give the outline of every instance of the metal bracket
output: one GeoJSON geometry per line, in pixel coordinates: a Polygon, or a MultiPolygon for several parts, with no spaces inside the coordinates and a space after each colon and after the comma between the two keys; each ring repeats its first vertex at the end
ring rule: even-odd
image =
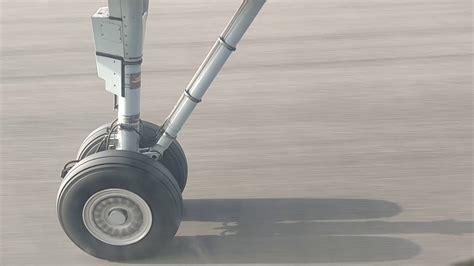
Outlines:
{"type": "Polygon", "coordinates": [[[150,152],[146,152],[142,153],[142,154],[147,156],[154,160],[158,160],[161,159],[161,154],[155,151],[148,151],[150,152]]]}
{"type": "Polygon", "coordinates": [[[106,90],[118,96],[124,97],[126,95],[124,90],[125,86],[124,63],[123,58],[116,56],[98,52],[96,52],[96,59],[98,74],[99,77],[105,81],[106,85],[106,90]]]}

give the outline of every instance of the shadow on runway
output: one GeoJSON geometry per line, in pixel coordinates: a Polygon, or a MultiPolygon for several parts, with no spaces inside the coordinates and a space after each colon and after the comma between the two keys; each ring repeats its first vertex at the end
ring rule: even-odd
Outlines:
{"type": "Polygon", "coordinates": [[[385,235],[398,234],[426,233],[435,234],[460,234],[473,232],[473,222],[442,221],[426,222],[388,222],[377,220],[366,220],[391,217],[401,213],[401,208],[396,203],[380,200],[350,199],[198,199],[194,200],[186,200],[183,221],[218,222],[223,224],[213,229],[220,230],[221,235],[177,236],[170,245],[156,254],[152,258],[137,262],[154,264],[159,263],[193,264],[200,263],[279,263],[283,264],[316,263],[367,262],[402,260],[411,258],[420,253],[421,248],[410,240],[385,235]]]}

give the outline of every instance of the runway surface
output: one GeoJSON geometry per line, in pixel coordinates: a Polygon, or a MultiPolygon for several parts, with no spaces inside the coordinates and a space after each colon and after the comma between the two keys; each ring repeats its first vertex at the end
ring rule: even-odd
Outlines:
{"type": "MultiPolygon", "coordinates": [[[[472,99],[472,6],[469,0],[294,0],[270,0],[179,136],[189,161],[189,181],[184,195],[185,213],[178,235],[167,250],[148,259],[127,264],[238,264],[427,265],[450,265],[473,257],[472,99]]],[[[64,234],[56,218],[55,200],[63,164],[74,157],[81,142],[90,131],[114,118],[111,100],[96,72],[90,17],[105,1],[24,1],[2,0],[1,13],[1,265],[113,265],[89,256],[77,248],[64,234]]],[[[240,2],[236,0],[214,1],[161,0],[150,3],[144,58],[142,118],[157,123],[162,122],[240,2]]]]}

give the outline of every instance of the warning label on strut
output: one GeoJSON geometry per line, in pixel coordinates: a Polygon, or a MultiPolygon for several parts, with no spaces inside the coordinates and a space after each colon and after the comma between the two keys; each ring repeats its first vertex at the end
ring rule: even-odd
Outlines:
{"type": "Polygon", "coordinates": [[[141,87],[141,73],[134,73],[130,75],[130,88],[133,89],[137,89],[141,87]]]}

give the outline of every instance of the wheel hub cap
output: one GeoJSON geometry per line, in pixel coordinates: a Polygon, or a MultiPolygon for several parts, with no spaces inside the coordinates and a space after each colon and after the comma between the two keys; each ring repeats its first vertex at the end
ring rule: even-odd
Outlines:
{"type": "Polygon", "coordinates": [[[137,242],[147,235],[152,225],[152,214],[150,209],[146,202],[139,196],[129,191],[121,189],[107,189],[98,192],[90,197],[84,206],[83,211],[83,221],[88,231],[96,238],[106,243],[113,245],[128,245],[137,242]]]}
{"type": "Polygon", "coordinates": [[[115,225],[122,225],[127,221],[128,215],[126,210],[122,209],[117,209],[111,211],[108,216],[108,220],[111,221],[109,222],[115,225]]]}

